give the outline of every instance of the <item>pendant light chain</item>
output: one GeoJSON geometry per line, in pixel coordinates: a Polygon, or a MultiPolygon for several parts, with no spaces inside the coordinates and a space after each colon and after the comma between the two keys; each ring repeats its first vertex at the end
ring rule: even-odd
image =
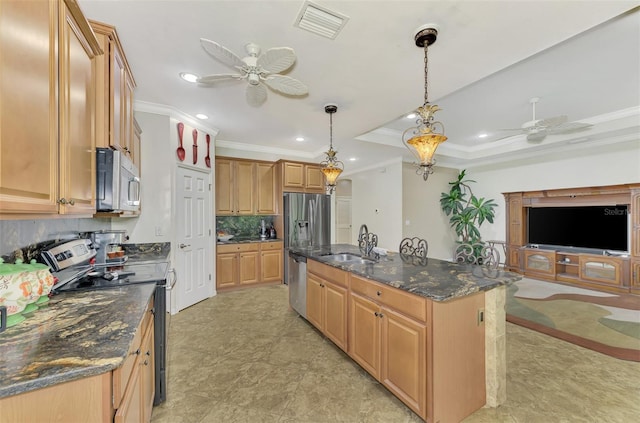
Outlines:
{"type": "Polygon", "coordinates": [[[332,119],[333,113],[329,113],[330,117],[330,150],[333,150],[332,145],[332,137],[333,139],[332,130],[332,119]]]}
{"type": "Polygon", "coordinates": [[[428,42],[424,42],[424,71],[425,77],[424,88],[425,92],[424,99],[424,105],[428,105],[428,42]]]}

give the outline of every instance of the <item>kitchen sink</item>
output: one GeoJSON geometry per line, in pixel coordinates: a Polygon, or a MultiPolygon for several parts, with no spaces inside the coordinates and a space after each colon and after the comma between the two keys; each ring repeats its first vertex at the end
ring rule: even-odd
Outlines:
{"type": "Polygon", "coordinates": [[[345,263],[359,263],[364,264],[371,263],[375,263],[375,260],[367,258],[362,257],[354,254],[348,253],[338,253],[336,254],[331,254],[324,257],[328,259],[336,262],[345,263]]]}

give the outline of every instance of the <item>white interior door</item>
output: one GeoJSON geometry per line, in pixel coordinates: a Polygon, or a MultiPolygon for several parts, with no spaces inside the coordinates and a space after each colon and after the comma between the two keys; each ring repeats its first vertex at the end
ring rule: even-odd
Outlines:
{"type": "Polygon", "coordinates": [[[205,299],[215,295],[212,273],[213,251],[211,229],[212,222],[210,181],[212,177],[209,173],[187,168],[178,167],[176,174],[176,246],[175,253],[177,280],[174,290],[176,297],[177,312],[205,299]]]}
{"type": "Polygon", "coordinates": [[[343,243],[350,244],[352,243],[351,234],[352,227],[351,206],[351,197],[336,197],[336,243],[343,243]]]}

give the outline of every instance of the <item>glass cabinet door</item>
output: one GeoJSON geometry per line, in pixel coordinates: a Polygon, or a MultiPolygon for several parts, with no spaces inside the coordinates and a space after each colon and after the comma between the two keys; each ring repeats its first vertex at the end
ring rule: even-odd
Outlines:
{"type": "Polygon", "coordinates": [[[620,263],[615,259],[597,256],[581,255],[580,258],[580,278],[582,279],[618,285],[620,282],[620,263]]]}

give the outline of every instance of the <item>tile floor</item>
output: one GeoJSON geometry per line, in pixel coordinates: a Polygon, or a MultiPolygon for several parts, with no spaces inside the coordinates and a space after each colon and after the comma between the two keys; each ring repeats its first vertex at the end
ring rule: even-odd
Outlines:
{"type": "MultiPolygon", "coordinates": [[[[298,423],[333,422],[409,423],[422,421],[342,352],[288,308],[287,286],[281,285],[221,294],[189,308],[172,317],[169,339],[169,366],[168,401],[153,409],[152,423],[294,422],[298,423]]],[[[519,423],[580,422],[617,423],[636,422],[640,413],[640,363],[619,360],[507,323],[507,402],[496,409],[482,409],[467,418],[464,423],[515,422],[519,423]]]]}

